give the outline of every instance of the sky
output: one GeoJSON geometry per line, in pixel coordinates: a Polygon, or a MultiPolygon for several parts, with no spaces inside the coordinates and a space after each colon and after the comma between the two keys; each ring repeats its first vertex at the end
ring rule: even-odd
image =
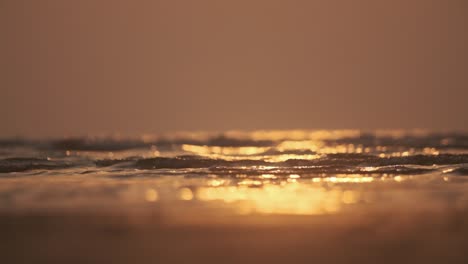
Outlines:
{"type": "Polygon", "coordinates": [[[127,135],[176,131],[215,131],[235,129],[401,129],[468,130],[468,1],[460,0],[288,0],[225,0],[166,0],[107,0],[0,0],[0,137],[53,137],[119,133],[127,135]]]}

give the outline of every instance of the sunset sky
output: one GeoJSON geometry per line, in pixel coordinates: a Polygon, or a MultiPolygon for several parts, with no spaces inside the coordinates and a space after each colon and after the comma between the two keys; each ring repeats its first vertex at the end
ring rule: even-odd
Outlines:
{"type": "Polygon", "coordinates": [[[0,0],[0,137],[20,136],[37,137],[115,133],[133,135],[181,130],[274,129],[316,128],[321,129],[401,129],[468,130],[468,0],[356,0],[330,0],[278,1],[274,0],[188,1],[54,0],[0,0]]]}

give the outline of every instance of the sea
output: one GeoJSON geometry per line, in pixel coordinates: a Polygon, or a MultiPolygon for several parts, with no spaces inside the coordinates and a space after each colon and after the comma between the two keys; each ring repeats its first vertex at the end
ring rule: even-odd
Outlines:
{"type": "Polygon", "coordinates": [[[0,263],[10,263],[397,263],[468,263],[468,133],[452,131],[398,130],[367,131],[355,130],[257,130],[252,131],[198,132],[180,132],[139,136],[107,135],[42,139],[6,138],[0,140],[0,263]]]}

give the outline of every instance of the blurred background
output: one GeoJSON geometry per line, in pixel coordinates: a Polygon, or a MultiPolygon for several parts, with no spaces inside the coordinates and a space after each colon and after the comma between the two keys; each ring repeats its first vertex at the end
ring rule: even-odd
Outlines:
{"type": "Polygon", "coordinates": [[[386,1],[364,0],[351,1],[327,0],[302,1],[250,0],[225,1],[205,0],[195,1],[99,0],[66,1],[56,0],[1,0],[0,5],[0,136],[48,137],[110,133],[134,135],[182,130],[270,129],[312,128],[329,129],[351,128],[366,129],[401,129],[468,130],[468,73],[468,2],[463,0],[402,0],[386,1]]]}

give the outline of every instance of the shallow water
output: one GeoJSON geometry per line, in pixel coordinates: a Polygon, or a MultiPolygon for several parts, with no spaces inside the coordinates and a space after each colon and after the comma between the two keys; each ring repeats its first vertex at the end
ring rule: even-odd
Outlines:
{"type": "Polygon", "coordinates": [[[8,139],[0,141],[0,230],[4,235],[0,242],[5,250],[4,258],[12,263],[26,262],[30,263],[73,262],[151,263],[155,261],[185,263],[293,262],[360,263],[415,261],[465,263],[468,258],[468,134],[451,132],[435,133],[424,131],[296,131],[231,131],[223,133],[182,133],[134,138],[114,137],[96,137],[38,140],[8,139]]]}

